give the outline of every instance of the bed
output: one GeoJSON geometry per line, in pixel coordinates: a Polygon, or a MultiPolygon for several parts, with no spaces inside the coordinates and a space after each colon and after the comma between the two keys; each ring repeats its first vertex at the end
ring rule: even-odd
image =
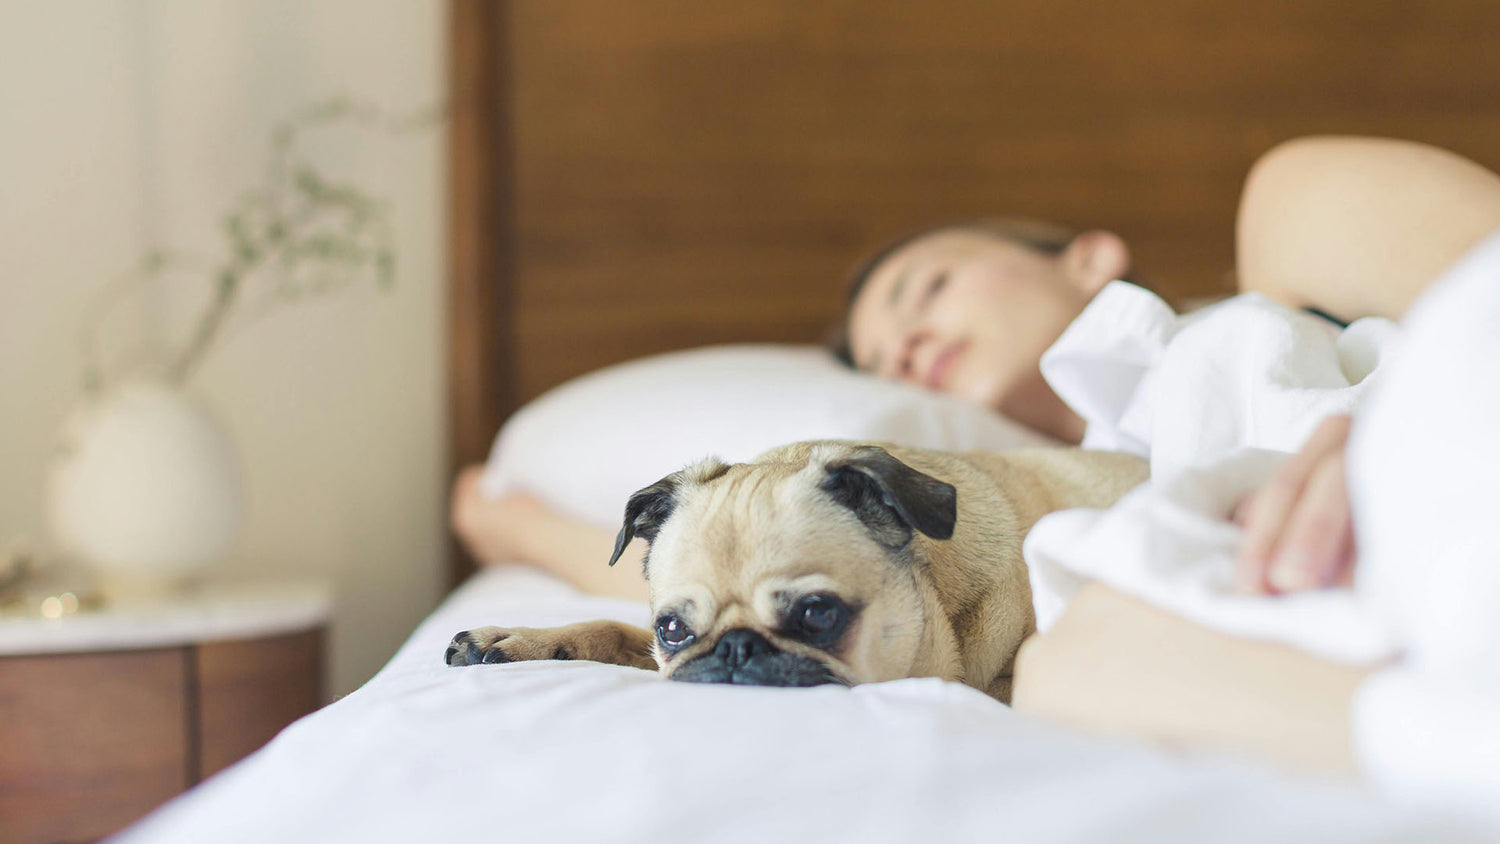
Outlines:
{"type": "Polygon", "coordinates": [[[453,632],[500,618],[538,627],[597,617],[639,621],[643,607],[612,599],[584,598],[525,569],[498,569],[473,578],[422,624],[388,666],[365,687],[295,724],[262,751],[168,807],[119,839],[127,842],[610,841],[911,841],[938,834],[943,840],[1263,842],[1288,841],[1493,840],[1493,831],[1430,808],[1386,804],[1346,786],[1284,777],[1271,770],[1219,759],[1186,757],[1074,735],[1023,718],[969,688],[930,680],[909,680],[863,687],[793,690],[668,684],[636,669],[587,663],[521,663],[473,671],[450,669],[438,658],[453,632]]]}
{"type": "MultiPolygon", "coordinates": [[[[1104,6],[1049,2],[766,2],[470,0],[451,4],[450,457],[455,467],[484,460],[504,419],[569,378],[642,355],[728,342],[816,343],[839,315],[842,278],[863,252],[918,225],[1013,211],[1121,233],[1154,288],[1175,301],[1232,290],[1232,228],[1238,188],[1253,158],[1281,139],[1318,132],[1388,134],[1439,143],[1495,168],[1500,138],[1500,90],[1482,33],[1500,27],[1500,6],[1447,0],[1412,8],[1356,2],[1203,4],[1165,0],[1104,6]]],[[[1024,718],[965,687],[928,680],[802,691],[663,684],[649,673],[576,661],[448,669],[439,657],[453,632],[486,623],[539,626],[597,617],[644,622],[643,605],[584,596],[523,567],[475,570],[455,547],[452,594],[368,685],[292,726],[263,750],[127,831],[121,841],[640,840],[973,840],[1006,836],[1035,841],[1493,840],[1496,830],[1436,806],[1392,803],[1348,785],[1299,778],[1245,762],[1164,751],[1074,734],[1024,718]]]]}

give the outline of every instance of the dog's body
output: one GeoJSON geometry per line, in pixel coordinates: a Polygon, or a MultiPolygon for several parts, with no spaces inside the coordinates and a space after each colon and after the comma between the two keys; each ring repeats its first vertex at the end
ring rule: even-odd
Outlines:
{"type": "Polygon", "coordinates": [[[1021,553],[1023,537],[1042,515],[1061,508],[1108,506],[1147,476],[1146,462],[1132,456],[1070,449],[956,454],[878,444],[810,441],[772,450],[751,463],[728,465],[710,459],[667,477],[630,498],[614,558],[635,535],[651,543],[645,564],[656,632],[612,622],[589,622],[548,629],[483,628],[458,634],[446,654],[451,665],[569,657],[658,669],[670,679],[774,685],[850,684],[919,676],[959,680],[1008,702],[1014,656],[1034,625],[1027,572],[1021,553]]]}

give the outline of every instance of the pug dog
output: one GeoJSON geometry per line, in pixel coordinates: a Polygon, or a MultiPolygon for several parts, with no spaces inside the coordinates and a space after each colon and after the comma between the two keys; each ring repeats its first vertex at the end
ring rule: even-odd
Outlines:
{"type": "Polygon", "coordinates": [[[1061,448],[958,454],[878,444],[826,441],[791,444],[739,465],[708,459],[669,475],[629,497],[610,566],[636,536],[650,545],[644,561],[654,627],[651,631],[612,621],[593,621],[545,629],[485,627],[456,634],[444,657],[453,666],[545,659],[580,659],[659,670],[666,678],[680,681],[778,686],[849,685],[910,677],[936,677],[961,682],[1008,703],[1014,656],[1035,628],[1022,542],[1033,524],[1046,513],[1069,507],[1106,507],[1148,476],[1146,461],[1129,455],[1061,448]]]}

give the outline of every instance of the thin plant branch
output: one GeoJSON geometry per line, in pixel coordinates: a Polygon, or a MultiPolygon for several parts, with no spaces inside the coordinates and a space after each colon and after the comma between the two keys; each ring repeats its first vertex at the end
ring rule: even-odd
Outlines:
{"type": "MultiPolygon", "coordinates": [[[[188,332],[186,341],[165,367],[165,378],[178,385],[187,381],[215,345],[223,341],[231,316],[245,308],[244,299],[261,299],[250,315],[253,320],[291,301],[341,290],[361,278],[372,277],[377,289],[388,289],[395,282],[394,234],[387,205],[354,185],[328,180],[317,167],[297,155],[297,143],[303,132],[343,125],[393,136],[428,129],[443,120],[445,108],[428,108],[396,116],[370,104],[338,97],[305,107],[272,128],[265,186],[240,194],[222,221],[229,254],[214,270],[198,265],[194,273],[212,277],[213,293],[188,332]],[[265,291],[258,297],[252,294],[251,286],[265,291]]],[[[107,380],[98,341],[100,322],[122,297],[162,277],[170,269],[183,269],[187,265],[162,250],[152,250],[133,273],[104,291],[86,315],[81,339],[85,364],[85,389],[99,391],[107,380]]]]}

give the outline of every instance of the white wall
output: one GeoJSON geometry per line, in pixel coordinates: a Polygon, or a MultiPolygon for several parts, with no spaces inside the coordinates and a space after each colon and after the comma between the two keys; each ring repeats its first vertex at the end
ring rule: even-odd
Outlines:
{"type": "MultiPolygon", "coordinates": [[[[445,4],[404,0],[143,0],[112,2],[0,0],[0,511],[0,540],[45,535],[40,489],[56,427],[81,394],[78,333],[83,307],[153,243],[218,255],[220,219],[234,197],[263,178],[271,125],[304,104],[342,93],[400,112],[444,99],[445,4]]],[[[311,152],[331,172],[391,201],[398,260],[396,287],[386,294],[365,283],[328,298],[306,301],[235,329],[209,356],[190,384],[226,424],[242,455],[250,500],[245,532],[223,569],[233,575],[316,574],[333,580],[338,599],[332,639],[331,692],[344,694],[372,675],[440,596],[442,578],[444,466],[442,335],[443,134],[437,129],[402,138],[335,129],[312,139],[311,152]]],[[[206,281],[180,280],[117,317],[148,336],[170,336],[207,287],[206,281]]]]}

